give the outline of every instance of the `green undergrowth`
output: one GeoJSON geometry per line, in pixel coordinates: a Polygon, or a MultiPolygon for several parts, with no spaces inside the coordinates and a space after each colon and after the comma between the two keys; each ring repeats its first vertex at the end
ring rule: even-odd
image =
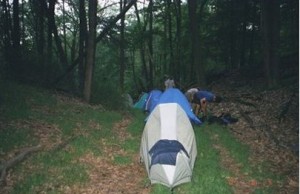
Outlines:
{"type": "MultiPolygon", "coordinates": [[[[89,153],[98,156],[102,156],[104,152],[102,144],[103,140],[108,145],[120,147],[130,155],[122,155],[114,154],[114,164],[125,166],[134,162],[130,154],[135,154],[139,152],[141,137],[145,123],[146,116],[141,110],[111,111],[95,106],[90,106],[77,99],[39,88],[7,82],[0,82],[0,93],[0,123],[2,127],[0,131],[0,158],[9,159],[8,155],[17,150],[39,144],[39,133],[42,137],[47,136],[49,141],[47,144],[54,145],[65,142],[67,143],[58,148],[54,146],[46,151],[40,151],[27,158],[24,162],[17,164],[12,170],[13,177],[19,177],[17,182],[13,185],[11,193],[63,193],[66,187],[70,187],[75,184],[83,185],[89,182],[88,170],[92,168],[89,164],[77,161],[89,153]],[[126,129],[131,137],[123,141],[119,140],[113,129],[115,123],[128,116],[131,120],[126,129]]],[[[233,188],[228,184],[227,177],[233,176],[229,169],[224,168],[221,162],[221,155],[214,145],[218,144],[226,149],[235,162],[241,165],[241,173],[247,174],[248,178],[260,181],[265,179],[280,180],[282,177],[277,177],[268,172],[268,162],[256,164],[255,166],[249,162],[250,150],[247,146],[235,139],[228,128],[217,125],[205,125],[199,126],[194,126],[198,153],[193,172],[192,181],[175,187],[173,193],[183,194],[187,193],[192,194],[216,194],[233,193],[233,188]]],[[[150,192],[157,194],[171,193],[170,189],[162,185],[156,184],[150,186],[150,192]]],[[[255,193],[274,193],[274,188],[257,188],[255,193]]],[[[144,183],[149,182],[147,177],[143,177],[144,183]]]]}

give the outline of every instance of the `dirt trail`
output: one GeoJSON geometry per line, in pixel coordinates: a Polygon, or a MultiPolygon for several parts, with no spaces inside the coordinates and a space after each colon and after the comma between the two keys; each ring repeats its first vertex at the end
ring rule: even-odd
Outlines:
{"type": "MultiPolygon", "coordinates": [[[[129,153],[125,150],[118,144],[110,144],[104,138],[99,141],[101,141],[101,148],[104,153],[100,156],[96,156],[92,153],[88,153],[81,157],[78,162],[84,163],[91,167],[90,168],[88,173],[91,181],[83,185],[73,185],[72,187],[62,188],[63,193],[71,193],[69,194],[78,193],[84,193],[103,194],[107,193],[120,194],[128,193],[135,194],[148,194],[150,191],[150,189],[145,187],[144,180],[147,176],[143,165],[139,163],[139,153],[129,153]],[[115,164],[114,160],[116,156],[129,157],[132,161],[128,164],[115,164]]],[[[124,142],[124,141],[132,138],[130,134],[126,130],[128,125],[131,123],[131,118],[125,116],[121,121],[114,124],[112,131],[118,138],[119,142],[124,142]]]]}

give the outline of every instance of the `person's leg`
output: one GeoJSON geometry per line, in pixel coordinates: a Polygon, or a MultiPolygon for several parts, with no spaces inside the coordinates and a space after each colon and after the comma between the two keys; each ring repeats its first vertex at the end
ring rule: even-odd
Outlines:
{"type": "Polygon", "coordinates": [[[198,117],[198,116],[200,112],[201,107],[200,104],[196,104],[195,111],[196,112],[194,112],[197,117],[198,117]]]}
{"type": "Polygon", "coordinates": [[[201,106],[201,111],[202,111],[204,116],[207,116],[207,102],[205,98],[200,100],[201,106]]]}
{"type": "Polygon", "coordinates": [[[196,109],[196,104],[191,102],[191,107],[193,112],[195,113],[196,109]]]}

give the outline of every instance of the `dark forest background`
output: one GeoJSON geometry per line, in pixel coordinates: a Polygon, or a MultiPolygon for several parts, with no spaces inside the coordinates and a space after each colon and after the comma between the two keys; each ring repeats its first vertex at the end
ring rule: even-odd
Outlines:
{"type": "Polygon", "coordinates": [[[246,79],[252,80],[259,78],[264,88],[285,87],[291,85],[298,85],[299,77],[299,0],[190,0],[186,1],[176,0],[149,0],[145,1],[127,0],[112,1],[96,0],[1,0],[0,9],[0,80],[14,80],[62,90],[80,97],[90,103],[100,103],[112,108],[120,107],[120,98],[122,94],[129,93],[135,100],[142,91],[147,92],[154,88],[162,88],[165,75],[173,76],[179,88],[184,90],[191,86],[208,87],[210,83],[222,76],[236,71],[246,79]]]}

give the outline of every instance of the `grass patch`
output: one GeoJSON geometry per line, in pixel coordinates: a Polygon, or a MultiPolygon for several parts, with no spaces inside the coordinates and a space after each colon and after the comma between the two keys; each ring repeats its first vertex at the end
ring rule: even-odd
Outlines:
{"type": "Polygon", "coordinates": [[[13,193],[34,193],[45,192],[46,188],[47,192],[60,193],[59,188],[62,186],[71,186],[78,183],[82,184],[86,183],[89,179],[87,172],[88,167],[81,163],[75,162],[78,157],[78,153],[61,150],[62,151],[56,151],[44,152],[37,154],[29,160],[31,167],[26,167],[22,168],[22,165],[17,167],[15,173],[18,173],[23,176],[30,175],[29,177],[24,178],[20,181],[14,186],[13,193]]]}
{"type": "Polygon", "coordinates": [[[230,152],[231,157],[233,157],[236,162],[243,165],[241,169],[243,174],[244,173],[249,174],[251,178],[253,178],[257,180],[263,180],[268,178],[276,180],[279,180],[283,178],[274,176],[275,175],[269,171],[270,167],[268,162],[267,161],[261,162],[263,163],[250,164],[249,159],[250,155],[250,151],[248,146],[237,140],[229,130],[227,127],[225,127],[217,125],[208,125],[205,127],[209,128],[209,132],[211,136],[213,135],[217,135],[219,136],[218,140],[220,144],[230,152]]]}
{"type": "Polygon", "coordinates": [[[41,173],[34,173],[28,176],[24,181],[19,184],[18,184],[13,188],[13,192],[11,193],[16,194],[22,193],[27,194],[34,193],[34,191],[35,187],[39,186],[43,184],[48,180],[47,175],[43,172],[41,173]]]}
{"type": "Polygon", "coordinates": [[[19,146],[25,145],[29,142],[34,142],[31,136],[31,132],[32,133],[30,129],[23,128],[19,128],[10,127],[0,130],[0,153],[7,152],[14,148],[21,147],[19,146]]]}
{"type": "MultiPolygon", "coordinates": [[[[29,121],[41,121],[37,124],[45,124],[56,127],[40,130],[40,135],[49,135],[50,143],[57,142],[59,137],[63,141],[74,137],[64,149],[53,151],[42,151],[31,156],[27,162],[13,168],[13,174],[20,178],[12,187],[11,193],[62,193],[63,186],[70,186],[88,183],[90,166],[79,160],[88,153],[93,153],[96,159],[101,159],[103,153],[109,154],[114,165],[131,165],[133,161],[132,154],[139,153],[141,138],[145,123],[146,114],[139,110],[132,110],[125,112],[105,111],[99,108],[88,106],[83,103],[69,101],[65,102],[58,99],[47,91],[32,87],[9,83],[6,88],[0,83],[0,87],[4,92],[1,96],[0,113],[5,122],[16,123],[23,119],[29,121]],[[132,138],[120,142],[116,130],[113,129],[115,123],[121,121],[123,117],[131,115],[131,122],[126,129],[132,138]],[[106,153],[105,147],[110,148],[114,146],[121,147],[125,154],[115,155],[111,153],[106,153]],[[51,134],[52,129],[60,131],[56,133],[51,134]]],[[[217,125],[204,125],[194,128],[196,138],[198,154],[194,168],[192,182],[180,185],[174,189],[175,193],[182,194],[187,193],[191,194],[232,193],[232,189],[228,184],[226,177],[232,174],[222,166],[220,153],[214,148],[215,144],[224,147],[235,161],[242,164],[243,173],[249,174],[249,178],[260,180],[269,178],[274,181],[283,179],[268,172],[268,162],[257,164],[254,168],[249,162],[250,151],[248,147],[235,139],[227,128],[217,125]],[[217,142],[213,137],[218,136],[217,142]]],[[[0,130],[0,155],[9,154],[10,150],[21,147],[27,147],[39,142],[32,138],[35,130],[17,125],[9,124],[7,128],[0,130]]],[[[156,184],[150,187],[151,193],[160,194],[170,193],[170,189],[162,185],[156,184]]],[[[273,193],[277,190],[271,188],[258,188],[255,193],[273,193]]],[[[146,176],[141,178],[146,182],[150,181],[146,176]]],[[[98,161],[98,166],[102,163],[98,161]]]]}
{"type": "Polygon", "coordinates": [[[1,80],[0,87],[1,92],[0,97],[0,113],[5,120],[11,120],[16,119],[27,118],[29,113],[30,109],[26,101],[26,97],[27,89],[25,86],[18,85],[18,84],[5,81],[1,80]]]}
{"type": "Polygon", "coordinates": [[[76,138],[75,139],[71,144],[73,148],[73,151],[76,156],[81,156],[90,151],[96,155],[98,155],[98,156],[102,154],[100,145],[98,143],[95,139],[91,137],[80,136],[76,138]]]}
{"type": "Polygon", "coordinates": [[[213,147],[214,142],[211,139],[211,135],[209,131],[210,129],[204,126],[199,127],[195,127],[195,134],[197,143],[197,147],[198,153],[193,172],[193,178],[191,183],[180,185],[176,191],[178,190],[178,193],[199,193],[203,194],[220,193],[232,193],[231,189],[228,185],[225,178],[228,174],[230,173],[220,167],[220,156],[216,150],[213,147]]]}
{"type": "Polygon", "coordinates": [[[224,146],[229,151],[231,155],[238,163],[242,163],[244,166],[248,166],[249,165],[248,160],[250,154],[249,151],[249,147],[245,145],[244,145],[235,138],[233,136],[229,131],[227,127],[222,126],[218,125],[210,125],[206,126],[211,134],[209,135],[217,135],[219,136],[218,140],[220,144],[224,146]]]}
{"type": "Polygon", "coordinates": [[[123,165],[130,164],[132,160],[131,159],[130,157],[126,156],[118,156],[118,155],[114,157],[114,163],[116,164],[123,165]]]}
{"type": "Polygon", "coordinates": [[[136,139],[138,138],[134,139],[130,139],[125,141],[122,145],[123,148],[128,151],[133,152],[139,152],[140,145],[136,143],[138,142],[136,141],[140,142],[140,139],[136,139]]]}

